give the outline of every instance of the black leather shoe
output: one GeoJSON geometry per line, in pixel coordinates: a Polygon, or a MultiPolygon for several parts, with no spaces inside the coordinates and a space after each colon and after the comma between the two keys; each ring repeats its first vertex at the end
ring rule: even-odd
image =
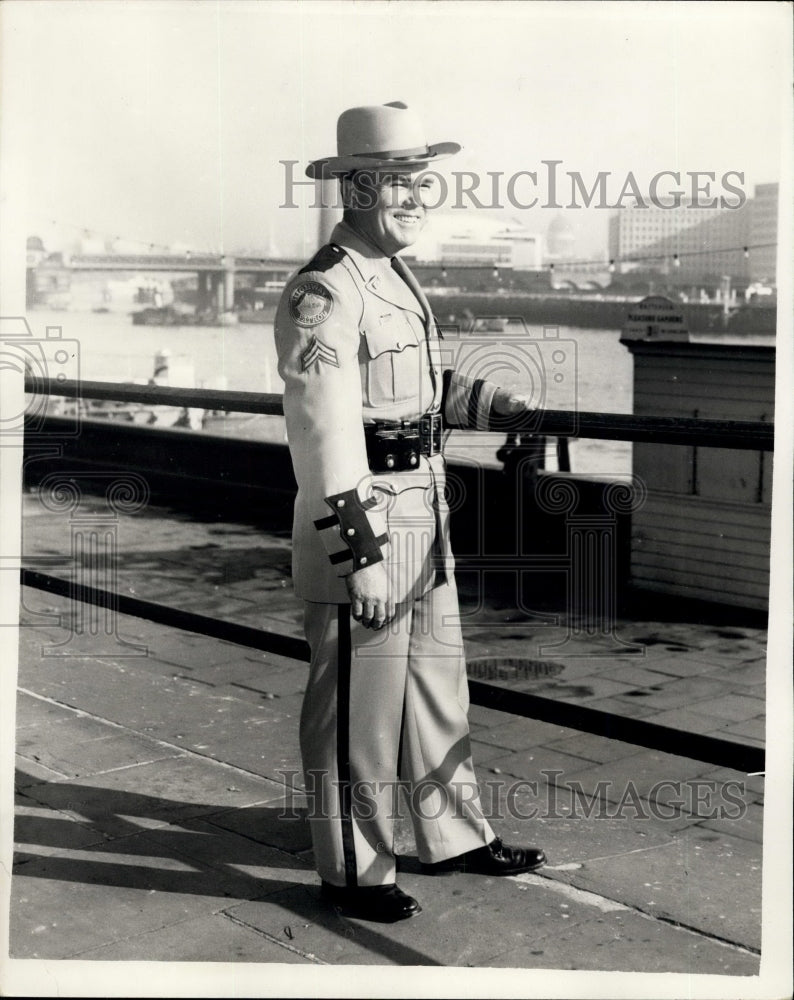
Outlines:
{"type": "Polygon", "coordinates": [[[462,872],[495,876],[510,875],[533,871],[543,866],[546,862],[545,852],[539,848],[517,848],[504,845],[497,837],[490,845],[435,863],[421,864],[422,874],[438,875],[462,872]]]}
{"type": "Polygon", "coordinates": [[[330,903],[344,915],[372,921],[390,923],[416,916],[421,912],[421,908],[416,900],[404,892],[395,884],[360,887],[337,887],[322,880],[321,887],[321,898],[330,903]]]}

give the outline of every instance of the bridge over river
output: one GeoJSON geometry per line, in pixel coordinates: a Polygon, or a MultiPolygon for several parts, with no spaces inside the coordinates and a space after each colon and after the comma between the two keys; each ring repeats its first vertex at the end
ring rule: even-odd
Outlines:
{"type": "Polygon", "coordinates": [[[73,272],[128,272],[193,273],[198,276],[197,310],[213,309],[220,313],[230,311],[234,306],[235,275],[255,275],[265,282],[283,282],[302,263],[295,259],[272,259],[250,256],[185,252],[181,254],[90,254],[72,255],[69,268],[73,272]]]}

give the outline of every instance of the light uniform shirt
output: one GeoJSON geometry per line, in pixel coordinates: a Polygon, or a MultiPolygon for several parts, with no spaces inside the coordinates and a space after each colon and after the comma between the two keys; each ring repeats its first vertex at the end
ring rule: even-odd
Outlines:
{"type": "MultiPolygon", "coordinates": [[[[432,586],[437,566],[448,576],[452,569],[442,456],[422,457],[417,470],[373,475],[368,467],[363,424],[383,420],[413,420],[442,406],[443,387],[437,332],[425,298],[405,264],[393,262],[342,222],[332,231],[331,242],[288,282],[276,313],[275,334],[289,444],[298,488],[293,531],[293,576],[297,594],[308,601],[343,603],[349,599],[343,577],[364,566],[386,560],[394,601],[405,601],[432,586]]],[[[493,387],[479,381],[453,376],[445,398],[445,417],[451,426],[469,426],[489,411],[493,387]]]]}

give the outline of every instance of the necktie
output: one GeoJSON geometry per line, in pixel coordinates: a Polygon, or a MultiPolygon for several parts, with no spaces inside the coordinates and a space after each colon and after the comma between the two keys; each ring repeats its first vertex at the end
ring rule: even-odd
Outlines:
{"type": "Polygon", "coordinates": [[[438,340],[435,328],[435,323],[430,305],[424,292],[413,274],[407,266],[400,258],[395,256],[391,258],[391,266],[409,287],[421,305],[424,316],[425,336],[430,365],[430,373],[434,394],[432,410],[436,410],[440,404],[440,365],[441,361],[438,340]]]}

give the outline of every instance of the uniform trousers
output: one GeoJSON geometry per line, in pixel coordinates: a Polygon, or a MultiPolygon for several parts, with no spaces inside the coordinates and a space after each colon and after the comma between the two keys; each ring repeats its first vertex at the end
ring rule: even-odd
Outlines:
{"type": "Polygon", "coordinates": [[[483,815],[471,757],[468,721],[469,696],[454,577],[417,598],[398,605],[395,620],[377,632],[352,620],[350,604],[305,603],[305,630],[312,653],[310,675],[301,713],[300,738],[315,862],[321,878],[331,884],[350,887],[388,884],[395,881],[394,828],[397,781],[403,783],[421,862],[436,862],[489,844],[495,836],[483,815]]]}

